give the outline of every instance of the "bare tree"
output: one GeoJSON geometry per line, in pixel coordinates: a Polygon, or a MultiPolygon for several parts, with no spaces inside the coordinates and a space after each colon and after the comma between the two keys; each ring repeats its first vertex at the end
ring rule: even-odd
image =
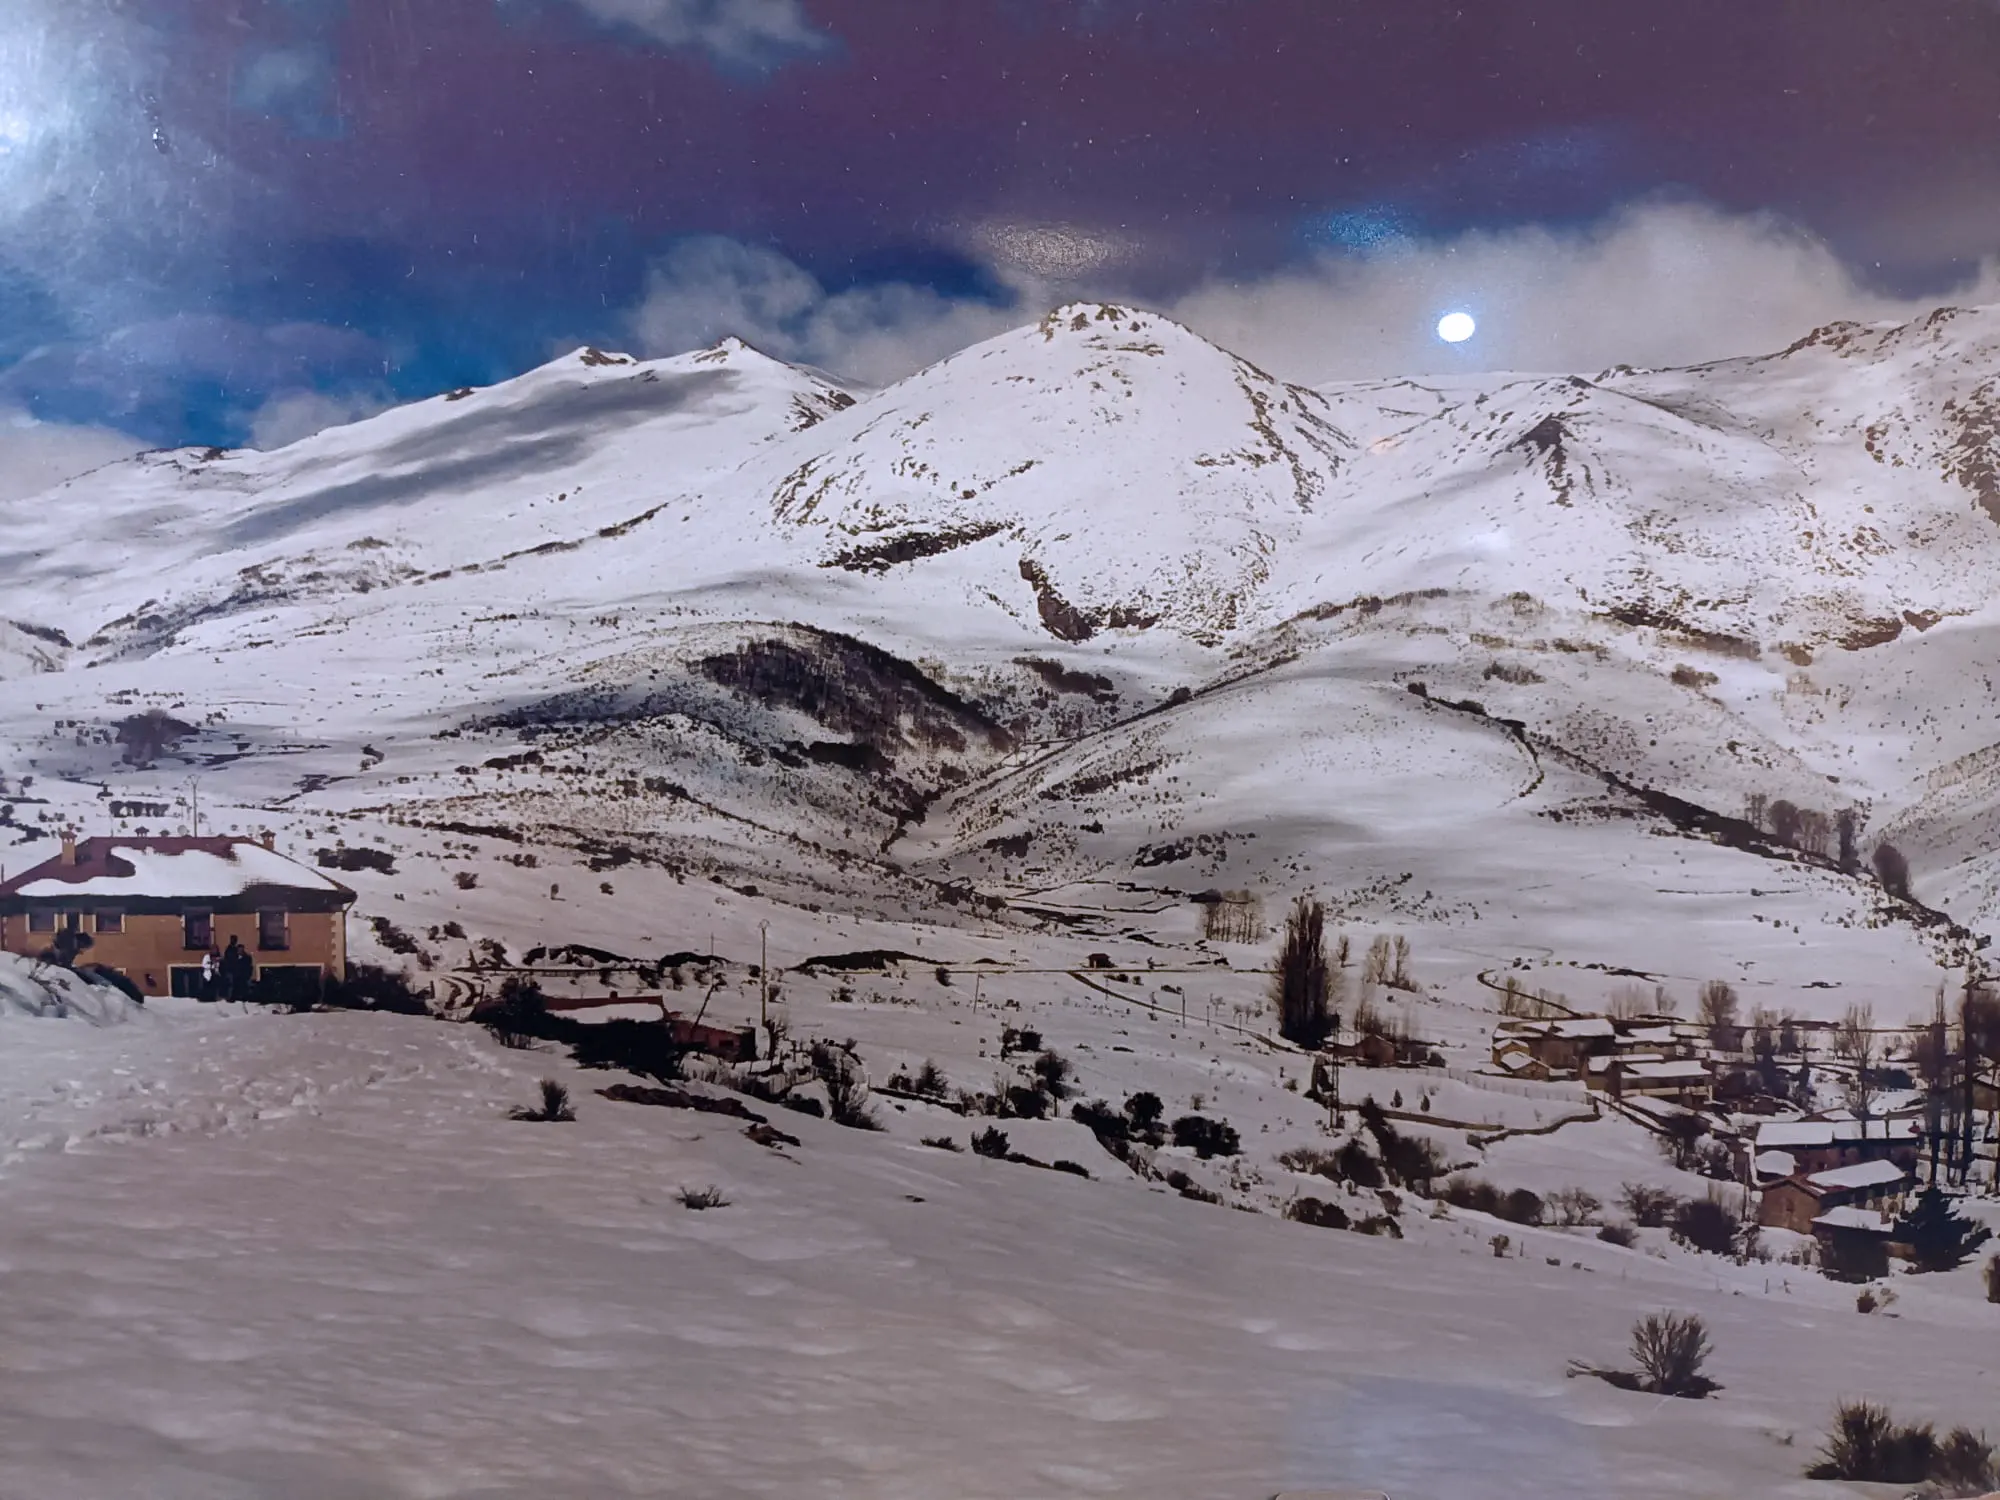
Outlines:
{"type": "Polygon", "coordinates": [[[1836,813],[1837,858],[1840,869],[1851,874],[1858,873],[1860,869],[1858,842],[1860,820],[1857,811],[1852,808],[1843,808],[1836,813]]]}
{"type": "Polygon", "coordinates": [[[1363,961],[1360,981],[1365,985],[1388,985],[1392,966],[1392,942],[1387,934],[1378,934],[1372,941],[1363,961]]]}
{"type": "Polygon", "coordinates": [[[1905,900],[1911,899],[1910,874],[1907,860],[1896,847],[1885,840],[1877,844],[1871,859],[1878,881],[1886,894],[1905,900]]]}
{"type": "Polygon", "coordinates": [[[1387,982],[1391,987],[1408,990],[1414,989],[1414,984],[1409,973],[1409,963],[1411,952],[1411,946],[1406,936],[1399,934],[1394,937],[1390,976],[1387,982]]]}
{"type": "Polygon", "coordinates": [[[1630,1021],[1653,1013],[1654,992],[1642,985],[1626,984],[1613,990],[1607,1000],[1605,1012],[1612,1020],[1630,1021]]]}
{"type": "Polygon", "coordinates": [[[1798,838],[1800,813],[1796,805],[1785,799],[1780,799],[1770,804],[1768,815],[1769,819],[1769,830],[1773,838],[1782,843],[1794,844],[1798,838]]]}
{"type": "Polygon", "coordinates": [[[1329,969],[1324,940],[1324,906],[1301,895],[1288,916],[1273,983],[1273,999],[1278,1012],[1280,1034],[1293,1043],[1309,1050],[1323,1045],[1334,1024],[1329,1002],[1329,969]]]}
{"type": "Polygon", "coordinates": [[[1802,809],[1799,814],[1797,839],[1799,848],[1804,852],[1823,857],[1827,852],[1831,828],[1830,822],[1825,814],[1813,809],[1802,809]]]}
{"type": "Polygon", "coordinates": [[[1204,909],[1203,936],[1207,940],[1246,943],[1258,941],[1263,937],[1264,926],[1260,901],[1252,892],[1238,890],[1225,892],[1217,899],[1208,902],[1204,909]]]}
{"type": "Polygon", "coordinates": [[[1351,963],[1351,946],[1349,936],[1344,931],[1337,934],[1332,950],[1331,963],[1337,969],[1345,969],[1351,963]]]}
{"type": "Polygon", "coordinates": [[[1752,792],[1745,797],[1744,820],[1762,831],[1766,820],[1769,804],[1768,795],[1762,792],[1752,792]]]}
{"type": "Polygon", "coordinates": [[[1698,1018],[1709,1034],[1711,1042],[1718,1050],[1733,1052],[1741,1048],[1740,1028],[1737,1023],[1739,1000],[1737,993],[1725,980],[1711,980],[1703,983],[1698,993],[1698,1018]]]}
{"type": "MultiPolygon", "coordinates": [[[[1952,1087],[1954,1052],[1946,1019],[1945,987],[1941,982],[1936,990],[1933,1019],[1912,1035],[1911,1064],[1923,1091],[1926,1135],[1929,1155],[1928,1185],[1937,1186],[1942,1153],[1955,1147],[1957,1100],[1952,1087]]],[[[1942,1163],[1949,1173],[1951,1160],[1942,1163]]]]}
{"type": "Polygon", "coordinates": [[[1872,1006],[1850,1005],[1833,1032],[1833,1051],[1853,1067],[1853,1079],[1849,1087],[1850,1101],[1857,1113],[1865,1116],[1873,1097],[1871,1074],[1875,1062],[1876,1039],[1872,1006]]]}

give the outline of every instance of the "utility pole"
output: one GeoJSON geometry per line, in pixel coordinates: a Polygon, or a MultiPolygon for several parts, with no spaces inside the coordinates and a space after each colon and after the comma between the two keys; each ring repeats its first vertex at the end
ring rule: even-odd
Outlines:
{"type": "Polygon", "coordinates": [[[768,1032],[769,969],[768,964],[768,920],[760,921],[760,1025],[768,1032]]]}

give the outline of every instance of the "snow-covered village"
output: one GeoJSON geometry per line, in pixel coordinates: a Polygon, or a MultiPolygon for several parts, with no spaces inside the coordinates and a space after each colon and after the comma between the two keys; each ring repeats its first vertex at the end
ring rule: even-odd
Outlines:
{"type": "Polygon", "coordinates": [[[1215,7],[815,0],[189,1],[174,18],[26,0],[0,26],[0,1500],[1948,1500],[2000,1491],[2000,253],[1975,234],[2000,16],[1813,19],[1813,68],[1782,66],[1801,23],[1698,5],[1703,21],[1536,0],[1472,22],[1465,6],[1215,7]],[[1755,56],[1787,81],[1770,97],[1726,59],[1755,56]],[[1825,201],[1746,186],[1758,161],[1825,201]]]}

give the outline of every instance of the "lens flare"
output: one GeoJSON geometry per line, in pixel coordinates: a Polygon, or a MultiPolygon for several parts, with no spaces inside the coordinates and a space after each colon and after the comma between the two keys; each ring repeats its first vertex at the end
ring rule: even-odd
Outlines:
{"type": "Polygon", "coordinates": [[[1438,338],[1447,343],[1458,344],[1470,339],[1476,331],[1477,326],[1473,316],[1462,311],[1446,313],[1439,321],[1436,328],[1438,338]]]}

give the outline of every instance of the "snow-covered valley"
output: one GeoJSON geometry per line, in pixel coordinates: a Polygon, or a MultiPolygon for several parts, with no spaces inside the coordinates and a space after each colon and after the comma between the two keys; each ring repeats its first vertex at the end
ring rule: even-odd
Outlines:
{"type": "Polygon", "coordinates": [[[274,451],[148,453],[9,508],[0,577],[0,859],[15,872],[52,854],[55,832],[261,831],[360,892],[349,941],[461,1013],[512,965],[580,952],[581,988],[633,986],[625,961],[679,956],[670,1003],[732,1026],[760,1018],[763,949],[793,1039],[854,1043],[884,1129],[862,1132],[746,1098],[796,1145],[746,1140],[741,1118],[611,1100],[553,1044],[515,1051],[457,1020],[159,1004],[116,1016],[24,998],[0,1013],[1,1496],[1267,1496],[1285,1488],[1378,1487],[1398,1497],[1826,1495],[1803,1475],[1837,1400],[1864,1395],[1940,1425],[1990,1421],[1997,1307],[1974,1266],[1896,1281],[1886,1314],[1804,1264],[1699,1253],[1654,1227],[1621,1246],[1587,1226],[1528,1226],[1287,1166],[1351,1136],[1363,1097],[1501,1189],[1587,1189],[1609,1209],[1632,1181],[1699,1198],[1715,1184],[1669,1163],[1642,1124],[1570,1087],[1491,1077],[1488,1046],[1504,978],[1587,1012],[1638,986],[1688,1018],[1701,983],[1727,979],[1751,1008],[1822,1021],[1865,1003],[1886,1028],[1919,1018],[2000,931],[1996,308],[1816,332],[1780,354],[1684,370],[1291,387],[1156,315],[1088,303],[968,350],[883,391],[853,390],[735,343],[650,363],[587,349],[498,387],[450,393],[274,451]],[[1345,1120],[1330,1132],[1307,1055],[1275,1038],[1268,993],[1277,921],[1304,894],[1354,943],[1342,1013],[1366,998],[1435,1054],[1417,1068],[1344,1070],[1345,1120]],[[1238,1131],[1239,1155],[1166,1147],[1135,1171],[1073,1119],[982,1119],[889,1087],[930,1061],[958,1088],[1003,1094],[1043,1046],[1069,1062],[1075,1103],[1148,1093],[1238,1131]],[[1717,1398],[1675,1402],[1565,1375],[1568,1360],[1617,1361],[1635,1317],[1696,1311],[1714,1334],[1717,1398]],[[1397,1233],[1339,1233],[1281,1217],[1307,1193],[1397,1233]],[[572,1087],[576,1122],[508,1121],[545,1075],[572,1087]],[[1364,983],[1359,958],[1377,936],[1410,943],[1408,984],[1364,983]],[[1202,936],[1226,892],[1263,919],[1248,942],[1202,936]],[[940,1148],[994,1127],[1037,1166],[940,1148]],[[1876,877],[1884,842],[1909,862],[1908,899],[1876,877]],[[713,1184],[729,1203],[697,1212],[676,1194],[713,1184]]]}

